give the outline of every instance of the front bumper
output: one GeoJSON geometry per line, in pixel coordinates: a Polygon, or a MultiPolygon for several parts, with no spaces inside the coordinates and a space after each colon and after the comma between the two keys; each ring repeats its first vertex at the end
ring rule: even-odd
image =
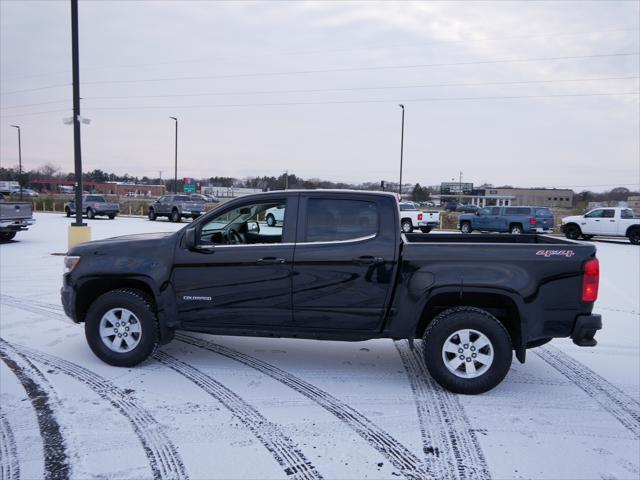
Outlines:
{"type": "Polygon", "coordinates": [[[602,329],[602,319],[600,314],[591,314],[589,315],[579,315],[576,319],[573,331],[572,330],[571,337],[574,343],[579,346],[592,347],[597,345],[597,342],[594,337],[598,330],[602,329]]]}
{"type": "Polygon", "coordinates": [[[79,322],[76,317],[75,306],[75,298],[76,294],[74,288],[67,284],[67,280],[68,279],[64,278],[62,287],[60,291],[61,295],[61,301],[65,314],[72,320],[77,323],[79,322]]]}

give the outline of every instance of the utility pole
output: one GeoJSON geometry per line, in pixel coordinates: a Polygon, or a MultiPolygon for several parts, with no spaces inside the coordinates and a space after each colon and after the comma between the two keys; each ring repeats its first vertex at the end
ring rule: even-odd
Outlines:
{"type": "Polygon", "coordinates": [[[177,188],[177,168],[178,136],[178,119],[175,117],[169,117],[175,121],[175,160],[174,181],[174,193],[176,194],[178,193],[177,188]]]}
{"type": "Polygon", "coordinates": [[[82,177],[81,138],[80,120],[80,91],[79,68],[79,43],[78,20],[78,0],[71,0],[71,13],[72,47],[73,107],[74,152],[74,162],[76,186],[75,199],[76,215],[76,219],[72,226],[80,227],[85,225],[82,220],[82,215],[83,211],[82,204],[82,196],[83,190],[82,177]]]}
{"type": "Polygon", "coordinates": [[[401,200],[402,192],[402,179],[403,157],[403,150],[404,128],[404,124],[405,108],[403,104],[399,104],[402,110],[402,118],[401,137],[401,141],[400,164],[399,188],[400,201],[401,200]]]}
{"type": "Polygon", "coordinates": [[[18,177],[20,192],[20,201],[24,200],[23,199],[22,176],[22,172],[21,149],[21,133],[20,126],[15,125],[11,125],[11,127],[16,128],[18,133],[18,142],[19,164],[19,179],[18,177]]]}
{"type": "Polygon", "coordinates": [[[285,185],[284,189],[287,190],[288,188],[288,170],[286,170],[285,173],[285,185]]]}
{"type": "Polygon", "coordinates": [[[459,173],[459,191],[460,197],[459,202],[462,203],[462,193],[463,195],[462,188],[462,177],[463,173],[461,170],[459,173]]]}

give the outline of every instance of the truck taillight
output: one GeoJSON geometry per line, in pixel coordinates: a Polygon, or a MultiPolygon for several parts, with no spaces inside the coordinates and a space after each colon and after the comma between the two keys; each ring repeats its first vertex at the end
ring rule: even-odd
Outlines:
{"type": "Polygon", "coordinates": [[[530,224],[532,225],[536,225],[536,219],[533,217],[531,217],[530,220],[530,224]]]}
{"type": "Polygon", "coordinates": [[[583,269],[582,299],[583,302],[595,302],[598,296],[599,280],[599,263],[598,259],[591,259],[584,264],[583,269]]]}
{"type": "Polygon", "coordinates": [[[423,214],[424,213],[420,212],[417,217],[418,220],[421,221],[423,220],[423,214]]]}

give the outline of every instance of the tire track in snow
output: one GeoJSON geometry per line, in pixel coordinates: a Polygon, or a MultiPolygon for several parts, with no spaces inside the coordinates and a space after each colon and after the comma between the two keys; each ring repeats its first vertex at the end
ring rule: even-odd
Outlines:
{"type": "Polygon", "coordinates": [[[198,369],[183,362],[163,352],[155,352],[154,358],[188,379],[220,402],[246,427],[255,435],[283,469],[288,478],[303,480],[322,479],[321,475],[295,444],[281,431],[279,426],[270,422],[259,412],[235,393],[198,369]]]}
{"type": "Polygon", "coordinates": [[[394,342],[406,371],[414,395],[423,443],[423,449],[427,466],[439,478],[464,479],[488,479],[492,476],[474,430],[457,396],[441,388],[428,373],[422,357],[422,344],[418,345],[412,350],[406,340],[394,342]]]}
{"type": "MultiPolygon", "coordinates": [[[[55,414],[56,408],[60,408],[60,403],[54,389],[44,376],[17,348],[0,338],[0,357],[21,383],[35,411],[41,438],[43,443],[44,463],[44,478],[48,480],[60,480],[69,478],[71,469],[65,440],[55,414]]],[[[11,453],[15,448],[15,442],[9,441],[2,450],[8,449],[9,456],[6,461],[10,466],[13,462],[12,457],[17,463],[17,458],[11,453]]],[[[8,436],[12,437],[10,428],[4,428],[9,425],[3,419],[2,437],[8,436]]],[[[3,452],[3,472],[5,463],[5,456],[3,452]]],[[[17,474],[19,478],[19,469],[17,474]]]]}
{"type": "Polygon", "coordinates": [[[640,435],[640,402],[631,397],[586,366],[554,346],[547,345],[531,350],[538,356],[572,382],[594,400],[605,410],[613,416],[638,439],[640,435]]]}
{"type": "Polygon", "coordinates": [[[188,478],[185,468],[176,447],[164,433],[162,428],[151,414],[141,406],[135,399],[106,379],[85,368],[63,359],[23,346],[14,346],[20,353],[33,361],[44,364],[69,376],[83,383],[120,412],[131,424],[136,435],[140,441],[149,462],[153,477],[157,479],[174,479],[179,480],[188,478]]]}
{"type": "Polygon", "coordinates": [[[59,319],[71,324],[74,323],[64,313],[62,306],[40,302],[36,300],[19,298],[10,296],[4,294],[0,294],[0,303],[4,304],[8,306],[40,315],[44,317],[59,319]]]}
{"type": "Polygon", "coordinates": [[[20,467],[14,435],[10,425],[7,420],[5,415],[2,411],[0,405],[0,479],[5,480],[20,480],[20,467]]]}
{"type": "Polygon", "coordinates": [[[427,471],[421,460],[389,434],[380,428],[359,412],[343,402],[317,387],[287,372],[256,358],[227,347],[206,340],[177,332],[175,338],[183,342],[221,355],[244,364],[257,370],[303,395],[319,405],[342,421],[382,455],[407,478],[413,480],[422,480],[435,476],[427,471]]]}

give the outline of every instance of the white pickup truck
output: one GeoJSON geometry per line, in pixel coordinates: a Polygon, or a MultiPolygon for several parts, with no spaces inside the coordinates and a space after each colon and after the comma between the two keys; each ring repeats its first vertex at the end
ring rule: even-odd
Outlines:
{"type": "Polygon", "coordinates": [[[439,212],[435,210],[433,211],[423,211],[417,208],[415,204],[411,202],[403,202],[399,204],[400,212],[401,229],[403,233],[411,233],[414,229],[418,229],[424,233],[429,233],[432,228],[439,226],[440,222],[439,212]]]}
{"type": "Polygon", "coordinates": [[[636,217],[632,209],[628,208],[622,208],[604,207],[594,209],[581,216],[571,216],[562,218],[562,231],[567,238],[575,240],[581,237],[588,240],[595,236],[610,236],[627,237],[632,244],[640,244],[640,218],[636,217]]]}

